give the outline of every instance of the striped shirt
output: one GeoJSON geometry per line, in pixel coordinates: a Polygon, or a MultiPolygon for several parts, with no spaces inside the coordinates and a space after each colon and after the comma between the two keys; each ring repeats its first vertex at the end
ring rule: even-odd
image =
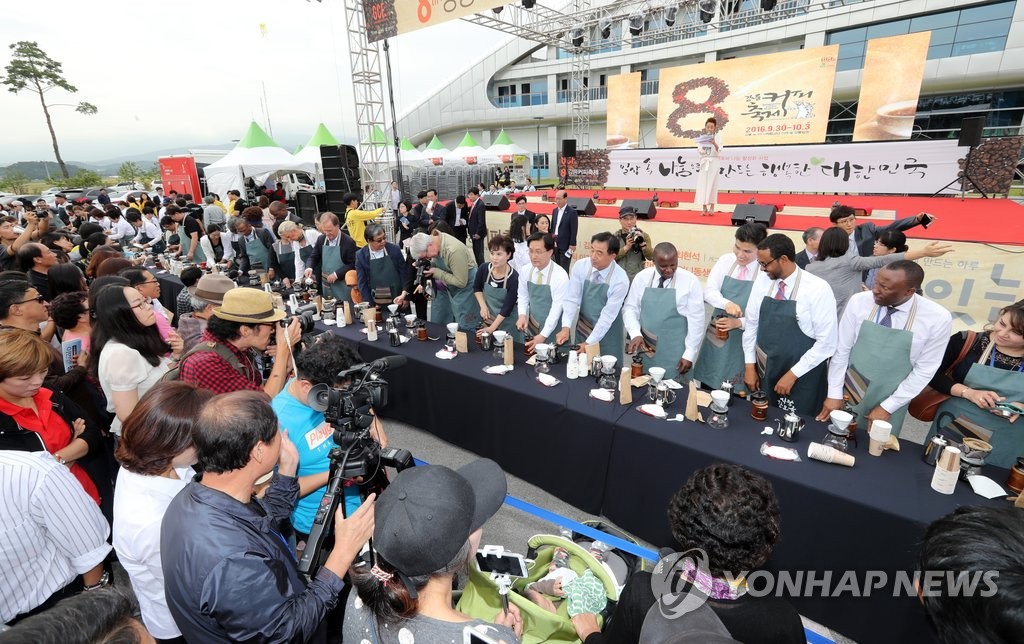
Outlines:
{"type": "Polygon", "coordinates": [[[37,607],[79,575],[88,571],[104,560],[112,547],[105,541],[111,530],[98,508],[71,473],[45,452],[0,451],[0,571],[0,621],[6,622],[37,607]]]}

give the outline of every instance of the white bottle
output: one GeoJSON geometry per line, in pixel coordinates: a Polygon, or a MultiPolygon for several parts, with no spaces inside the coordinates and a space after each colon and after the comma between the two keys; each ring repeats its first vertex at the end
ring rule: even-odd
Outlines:
{"type": "Polygon", "coordinates": [[[367,329],[367,337],[368,341],[374,342],[378,340],[378,335],[377,328],[375,320],[369,322],[366,327],[367,329]]]}
{"type": "Polygon", "coordinates": [[[590,364],[586,352],[578,352],[578,360],[577,377],[584,378],[590,373],[590,364]]]}
{"type": "Polygon", "coordinates": [[[578,362],[577,353],[574,351],[569,351],[566,366],[566,378],[570,380],[578,378],[578,362]]]}

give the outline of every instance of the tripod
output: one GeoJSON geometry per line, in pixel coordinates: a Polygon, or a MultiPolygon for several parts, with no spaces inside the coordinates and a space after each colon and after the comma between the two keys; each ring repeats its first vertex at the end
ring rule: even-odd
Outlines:
{"type": "Polygon", "coordinates": [[[971,155],[975,147],[971,145],[966,156],[964,169],[962,175],[959,175],[937,191],[931,196],[937,196],[954,185],[959,182],[961,187],[960,192],[962,202],[965,198],[966,186],[967,182],[980,194],[982,198],[988,198],[988,196],[974,180],[969,173],[970,167],[971,155]]]}

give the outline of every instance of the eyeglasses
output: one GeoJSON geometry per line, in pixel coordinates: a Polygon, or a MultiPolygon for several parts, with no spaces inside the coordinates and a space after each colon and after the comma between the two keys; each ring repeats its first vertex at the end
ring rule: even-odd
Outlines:
{"type": "Polygon", "coordinates": [[[853,224],[857,217],[852,215],[835,221],[836,224],[840,225],[847,224],[853,224]]]}
{"type": "Polygon", "coordinates": [[[41,304],[45,302],[45,297],[41,295],[35,296],[37,297],[27,299],[22,301],[16,302],[16,304],[22,304],[32,302],[34,301],[41,304]]]}
{"type": "Polygon", "coordinates": [[[141,309],[145,309],[152,308],[152,304],[147,300],[143,300],[133,305],[129,308],[135,309],[137,308],[141,309]]]}
{"type": "Polygon", "coordinates": [[[144,281],[139,284],[140,285],[153,284],[157,284],[159,280],[155,279],[151,280],[144,281]]]}
{"type": "Polygon", "coordinates": [[[386,238],[382,238],[378,239],[374,239],[370,240],[371,243],[378,244],[383,244],[386,242],[386,238]]]}
{"type": "Polygon", "coordinates": [[[771,261],[767,262],[763,262],[759,261],[757,262],[759,266],[763,269],[767,269],[771,264],[779,260],[777,259],[779,258],[773,258],[771,261]]]}

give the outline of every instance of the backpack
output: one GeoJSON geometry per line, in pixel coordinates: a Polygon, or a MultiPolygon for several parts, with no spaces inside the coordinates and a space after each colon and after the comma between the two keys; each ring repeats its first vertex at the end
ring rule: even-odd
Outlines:
{"type": "Polygon", "coordinates": [[[170,370],[162,376],[161,381],[168,382],[180,380],[180,368],[189,357],[198,353],[211,352],[215,353],[231,365],[232,368],[240,374],[245,375],[247,371],[238,358],[231,350],[221,342],[203,341],[191,348],[178,362],[178,366],[170,370]]]}

